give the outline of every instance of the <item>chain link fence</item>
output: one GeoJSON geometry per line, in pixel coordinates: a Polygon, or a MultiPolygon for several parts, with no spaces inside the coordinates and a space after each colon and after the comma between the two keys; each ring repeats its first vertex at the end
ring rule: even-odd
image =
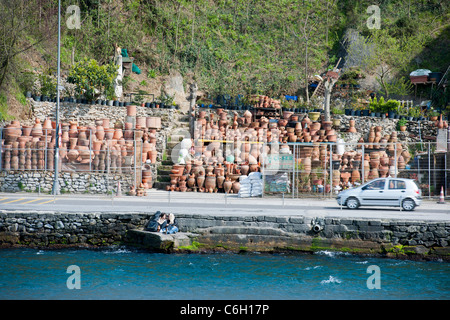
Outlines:
{"type": "Polygon", "coordinates": [[[444,150],[438,150],[436,142],[408,143],[404,142],[378,143],[316,143],[298,143],[268,144],[264,145],[264,150],[270,150],[264,158],[261,168],[263,179],[263,196],[288,197],[297,198],[305,196],[317,196],[332,197],[341,190],[363,184],[378,177],[393,177],[414,179],[425,197],[439,197],[442,188],[445,195],[449,195],[450,178],[450,154],[444,150]]]}

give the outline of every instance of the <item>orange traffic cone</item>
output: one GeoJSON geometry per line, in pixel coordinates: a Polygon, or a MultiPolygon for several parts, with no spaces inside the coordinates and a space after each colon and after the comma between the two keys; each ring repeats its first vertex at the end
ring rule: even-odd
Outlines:
{"type": "Polygon", "coordinates": [[[444,186],[441,186],[441,190],[440,195],[439,202],[436,203],[440,204],[445,204],[444,192],[443,187],[444,186]]]}

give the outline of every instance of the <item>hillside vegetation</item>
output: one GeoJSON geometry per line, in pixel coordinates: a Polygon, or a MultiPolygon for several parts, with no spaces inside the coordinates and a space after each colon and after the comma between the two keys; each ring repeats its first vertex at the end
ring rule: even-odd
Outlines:
{"type": "MultiPolygon", "coordinates": [[[[444,0],[251,0],[169,0],[165,1],[147,0],[62,0],[62,43],[61,54],[63,74],[68,74],[72,65],[86,57],[95,59],[100,63],[108,63],[114,52],[114,44],[127,49],[147,79],[155,79],[177,69],[185,79],[195,79],[201,90],[214,96],[218,94],[263,94],[274,96],[285,94],[304,94],[307,78],[333,67],[340,57],[346,58],[342,53],[343,35],[348,29],[354,29],[376,48],[362,62],[362,69],[369,74],[383,64],[390,74],[397,78],[408,77],[410,71],[421,68],[444,72],[450,63],[449,52],[449,2],[444,0]],[[66,7],[77,3],[81,11],[81,29],[68,29],[66,23],[66,7]],[[367,28],[367,21],[372,14],[366,11],[370,5],[378,5],[380,9],[381,26],[380,30],[367,28]]],[[[35,73],[54,74],[56,70],[57,0],[0,0],[0,110],[2,117],[21,117],[27,113],[12,110],[23,105],[23,93],[29,90],[35,73]]]]}

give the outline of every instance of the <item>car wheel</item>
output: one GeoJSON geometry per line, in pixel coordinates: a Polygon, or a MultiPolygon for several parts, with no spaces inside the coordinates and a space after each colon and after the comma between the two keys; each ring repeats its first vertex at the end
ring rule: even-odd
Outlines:
{"type": "Polygon", "coordinates": [[[353,197],[352,197],[348,199],[347,200],[346,204],[347,208],[351,209],[355,209],[359,208],[360,204],[358,200],[359,199],[357,199],[353,197]]]}
{"type": "Polygon", "coordinates": [[[407,211],[411,211],[414,210],[415,206],[416,206],[414,201],[411,199],[405,199],[404,201],[403,199],[402,206],[403,210],[407,211]]]}

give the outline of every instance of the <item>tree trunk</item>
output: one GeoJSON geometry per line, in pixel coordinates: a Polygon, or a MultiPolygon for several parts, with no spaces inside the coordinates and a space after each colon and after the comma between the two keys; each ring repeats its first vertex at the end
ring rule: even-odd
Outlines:
{"type": "Polygon", "coordinates": [[[305,87],[306,99],[308,105],[310,101],[309,100],[308,82],[308,40],[306,40],[305,57],[305,87]]]}
{"type": "Polygon", "coordinates": [[[324,83],[324,120],[327,121],[331,121],[330,103],[331,93],[335,83],[336,83],[337,79],[332,78],[328,78],[324,83]]]}
{"type": "Polygon", "coordinates": [[[197,96],[198,87],[196,82],[194,82],[190,84],[189,89],[190,94],[189,99],[190,105],[189,110],[189,114],[190,132],[191,138],[194,138],[194,134],[195,114],[195,107],[197,96]]]}

